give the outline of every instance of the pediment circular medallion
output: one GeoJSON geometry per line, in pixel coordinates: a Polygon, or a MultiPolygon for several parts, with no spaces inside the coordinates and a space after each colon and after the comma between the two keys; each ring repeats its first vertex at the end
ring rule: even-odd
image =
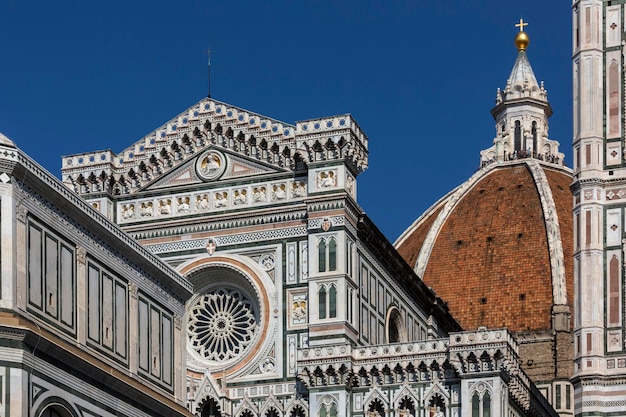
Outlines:
{"type": "Polygon", "coordinates": [[[221,153],[214,150],[210,150],[201,155],[196,162],[196,171],[199,177],[204,180],[209,181],[217,179],[223,174],[226,168],[226,157],[221,153]]]}

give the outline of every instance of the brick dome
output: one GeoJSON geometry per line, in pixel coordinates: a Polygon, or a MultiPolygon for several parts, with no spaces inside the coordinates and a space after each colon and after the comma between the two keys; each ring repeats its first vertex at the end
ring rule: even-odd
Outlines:
{"type": "Polygon", "coordinates": [[[493,163],[481,169],[465,183],[437,202],[403,233],[395,245],[401,255],[448,306],[452,314],[465,330],[480,327],[507,327],[515,332],[524,331],[547,330],[552,327],[552,314],[555,306],[572,306],[573,292],[573,246],[572,195],[569,187],[572,180],[571,170],[562,166],[531,159],[493,163]]]}

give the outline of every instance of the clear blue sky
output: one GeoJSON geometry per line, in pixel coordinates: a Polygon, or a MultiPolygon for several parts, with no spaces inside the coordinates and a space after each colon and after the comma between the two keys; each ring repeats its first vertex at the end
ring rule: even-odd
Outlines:
{"type": "Polygon", "coordinates": [[[470,176],[478,166],[479,151],[492,145],[494,124],[490,113],[498,86],[503,89],[516,57],[514,24],[523,16],[531,42],[528,55],[538,80],[544,80],[554,112],[550,125],[550,138],[559,140],[571,167],[571,2],[559,0],[498,1],[494,0],[318,1],[305,0],[243,1],[44,1],[0,0],[0,130],[53,174],[60,176],[61,155],[104,149],[120,151],[207,95],[206,48],[212,48],[212,97],[287,122],[351,112],[370,139],[370,167],[358,180],[359,203],[385,234],[392,241],[436,200],[470,176]]]}

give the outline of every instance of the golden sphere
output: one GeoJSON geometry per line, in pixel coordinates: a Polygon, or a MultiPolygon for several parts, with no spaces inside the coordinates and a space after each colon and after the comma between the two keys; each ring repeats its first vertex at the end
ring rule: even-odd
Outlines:
{"type": "Polygon", "coordinates": [[[529,44],[529,38],[526,32],[520,31],[516,36],[514,42],[518,50],[526,50],[529,44]]]}

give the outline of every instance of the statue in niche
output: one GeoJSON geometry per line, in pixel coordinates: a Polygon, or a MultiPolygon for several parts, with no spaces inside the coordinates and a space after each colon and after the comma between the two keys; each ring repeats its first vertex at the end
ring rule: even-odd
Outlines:
{"type": "Polygon", "coordinates": [[[152,217],[153,215],[153,203],[151,202],[143,202],[142,204],[141,202],[140,215],[143,217],[152,217]]]}
{"type": "Polygon", "coordinates": [[[218,155],[214,154],[210,154],[202,161],[200,169],[201,173],[206,176],[213,176],[218,173],[221,166],[222,162],[218,155]]]}
{"type": "Polygon", "coordinates": [[[243,189],[241,190],[236,190],[234,193],[233,199],[234,201],[234,205],[242,205],[247,203],[247,190],[243,189]]]}
{"type": "Polygon", "coordinates": [[[434,413],[433,417],[444,417],[444,413],[443,412],[439,406],[437,406],[434,413]]]}
{"type": "Polygon", "coordinates": [[[209,208],[209,199],[207,194],[202,194],[204,195],[200,195],[196,196],[196,209],[201,211],[208,210],[209,208]]]}
{"type": "Polygon", "coordinates": [[[286,188],[285,184],[280,184],[278,185],[274,185],[273,188],[273,199],[276,200],[282,200],[286,198],[286,188]]]}
{"type": "Polygon", "coordinates": [[[181,213],[188,213],[190,210],[190,198],[188,197],[179,197],[178,200],[178,212],[181,213]]]}
{"type": "Polygon", "coordinates": [[[295,320],[301,320],[306,318],[307,310],[307,304],[306,300],[301,299],[303,300],[294,300],[292,314],[295,320]]]}
{"type": "Polygon", "coordinates": [[[159,205],[160,214],[164,215],[168,215],[171,214],[171,199],[164,199],[160,200],[159,205]]]}
{"type": "Polygon", "coordinates": [[[225,192],[219,192],[215,193],[215,197],[214,204],[216,208],[220,208],[225,207],[228,205],[228,193],[224,191],[225,192]]]}
{"type": "Polygon", "coordinates": [[[135,209],[135,205],[133,204],[124,204],[122,208],[122,218],[125,219],[129,219],[134,217],[135,209]]]}
{"type": "Polygon", "coordinates": [[[265,202],[267,197],[266,196],[266,188],[264,187],[255,187],[253,190],[253,202],[257,203],[261,202],[265,202]]]}
{"type": "Polygon", "coordinates": [[[304,183],[299,181],[297,181],[292,183],[292,196],[295,198],[301,197],[305,197],[306,193],[306,188],[304,183]]]}
{"type": "Polygon", "coordinates": [[[336,181],[335,174],[333,171],[327,171],[325,172],[321,172],[318,176],[318,184],[319,188],[328,188],[333,187],[336,185],[336,181]]]}
{"type": "Polygon", "coordinates": [[[354,179],[352,176],[348,175],[346,178],[346,188],[348,192],[352,195],[354,194],[354,179]]]}

